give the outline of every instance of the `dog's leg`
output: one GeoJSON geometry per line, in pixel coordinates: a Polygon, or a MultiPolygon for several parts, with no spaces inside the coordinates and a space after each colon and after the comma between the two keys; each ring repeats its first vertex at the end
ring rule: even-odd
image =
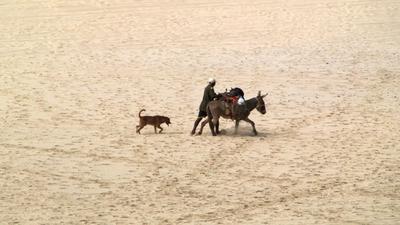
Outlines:
{"type": "Polygon", "coordinates": [[[160,129],[159,133],[160,133],[164,130],[163,129],[160,125],[156,126],[160,129]]]}
{"type": "Polygon", "coordinates": [[[139,134],[140,134],[140,130],[143,129],[144,126],[137,126],[137,128],[136,132],[139,134]]]}

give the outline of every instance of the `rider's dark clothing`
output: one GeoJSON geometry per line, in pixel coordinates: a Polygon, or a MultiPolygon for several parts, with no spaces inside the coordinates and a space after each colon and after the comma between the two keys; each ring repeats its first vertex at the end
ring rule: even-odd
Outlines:
{"type": "Polygon", "coordinates": [[[206,117],[207,115],[206,108],[209,102],[211,102],[217,95],[214,90],[213,86],[209,84],[204,90],[203,98],[199,108],[199,112],[198,117],[206,117]]]}

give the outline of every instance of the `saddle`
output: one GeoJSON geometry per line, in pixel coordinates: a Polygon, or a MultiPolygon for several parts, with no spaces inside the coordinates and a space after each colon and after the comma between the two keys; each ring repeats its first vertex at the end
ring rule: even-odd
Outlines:
{"type": "Polygon", "coordinates": [[[235,109],[238,104],[239,96],[231,96],[225,93],[226,94],[222,94],[222,96],[221,100],[224,102],[225,106],[225,114],[229,116],[234,121],[235,109]]]}

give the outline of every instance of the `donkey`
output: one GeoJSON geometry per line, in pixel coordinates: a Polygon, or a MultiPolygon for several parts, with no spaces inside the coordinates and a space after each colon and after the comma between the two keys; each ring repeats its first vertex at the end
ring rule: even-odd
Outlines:
{"type": "Polygon", "coordinates": [[[232,116],[229,112],[229,105],[221,100],[215,100],[209,103],[207,107],[207,112],[208,116],[206,120],[201,123],[201,128],[197,135],[201,135],[204,127],[208,122],[213,136],[219,135],[219,118],[222,117],[226,119],[231,119],[235,120],[235,134],[237,134],[238,129],[240,121],[243,120],[251,124],[253,129],[254,135],[257,135],[257,133],[254,122],[248,118],[252,110],[257,109],[261,114],[265,114],[266,110],[265,103],[263,99],[269,94],[261,95],[261,91],[259,91],[257,96],[245,101],[244,107],[236,107],[236,113],[232,116]]]}

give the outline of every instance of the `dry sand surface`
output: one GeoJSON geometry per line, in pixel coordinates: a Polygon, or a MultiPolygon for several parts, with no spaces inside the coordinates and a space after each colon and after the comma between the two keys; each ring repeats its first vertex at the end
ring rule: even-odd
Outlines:
{"type": "Polygon", "coordinates": [[[215,0],[2,0],[0,6],[0,224],[400,224],[400,2],[393,0],[284,0],[215,0]],[[211,137],[208,127],[202,136],[191,137],[189,133],[196,117],[203,90],[209,77],[217,78],[217,92],[235,86],[243,87],[247,98],[255,96],[258,90],[270,93],[266,98],[268,111],[265,116],[255,111],[251,115],[260,134],[254,137],[248,124],[241,124],[240,135],[233,135],[234,124],[226,119],[220,123],[225,135],[211,137]],[[144,128],[141,136],[135,133],[139,111],[144,107],[147,115],[160,114],[170,116],[173,124],[162,134],[154,134],[152,126],[144,128]]]}

